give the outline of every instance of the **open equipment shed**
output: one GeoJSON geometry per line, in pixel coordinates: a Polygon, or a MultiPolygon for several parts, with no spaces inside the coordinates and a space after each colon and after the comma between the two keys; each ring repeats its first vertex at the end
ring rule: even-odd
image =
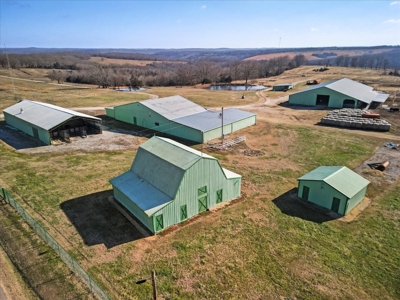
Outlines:
{"type": "Polygon", "coordinates": [[[331,210],[341,215],[345,215],[349,212],[360,202],[364,199],[369,181],[364,178],[353,171],[344,166],[321,166],[299,178],[298,179],[298,197],[316,204],[331,210]]]}
{"type": "Polygon", "coordinates": [[[50,145],[52,140],[60,137],[67,138],[71,136],[76,136],[85,135],[91,133],[102,133],[101,120],[100,118],[95,117],[57,106],[45,103],[28,100],[21,100],[21,101],[3,110],[6,123],[35,138],[40,140],[46,144],[50,145]]]}
{"type": "Polygon", "coordinates": [[[374,91],[372,87],[352,80],[347,78],[344,78],[332,81],[321,84],[290,95],[289,98],[289,104],[307,106],[316,106],[334,108],[375,108],[380,104],[385,102],[389,95],[378,91],[374,91]]]}
{"type": "Polygon", "coordinates": [[[154,99],[133,103],[123,105],[110,108],[106,108],[107,115],[121,121],[153,130],[163,133],[199,143],[205,143],[222,135],[222,120],[223,122],[223,133],[226,135],[255,124],[256,122],[256,114],[234,108],[224,109],[222,118],[222,111],[210,111],[180,96],[176,95],[170,97],[154,99]]]}
{"type": "Polygon", "coordinates": [[[155,136],[141,145],[129,170],[110,181],[113,187],[114,199],[120,203],[150,231],[154,234],[168,227],[186,220],[216,205],[239,197],[241,185],[241,176],[221,167],[218,159],[169,139],[155,136]]]}

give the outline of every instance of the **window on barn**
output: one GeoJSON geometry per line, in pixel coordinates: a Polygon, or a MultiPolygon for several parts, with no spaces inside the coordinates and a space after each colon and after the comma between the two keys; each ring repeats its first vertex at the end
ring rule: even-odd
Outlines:
{"type": "Polygon", "coordinates": [[[222,197],[223,193],[222,194],[223,190],[221,189],[217,191],[217,195],[216,202],[217,204],[222,202],[222,198],[223,199],[222,197]]]}
{"type": "Polygon", "coordinates": [[[204,186],[198,189],[198,196],[200,196],[206,194],[207,194],[207,186],[204,186]]]}
{"type": "Polygon", "coordinates": [[[159,123],[157,122],[155,122],[155,126],[159,126],[159,123]]]}

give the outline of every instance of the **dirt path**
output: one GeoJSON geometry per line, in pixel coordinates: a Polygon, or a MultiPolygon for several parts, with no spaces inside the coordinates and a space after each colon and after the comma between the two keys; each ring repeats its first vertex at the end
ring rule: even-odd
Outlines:
{"type": "Polygon", "coordinates": [[[22,279],[19,274],[14,268],[12,264],[9,260],[3,249],[0,246],[0,300],[24,300],[35,299],[34,297],[30,297],[27,295],[32,295],[23,284],[22,279]]]}

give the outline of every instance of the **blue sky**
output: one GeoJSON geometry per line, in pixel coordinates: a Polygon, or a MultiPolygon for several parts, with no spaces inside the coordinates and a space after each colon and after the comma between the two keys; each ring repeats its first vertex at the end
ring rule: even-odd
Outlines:
{"type": "Polygon", "coordinates": [[[39,1],[16,1],[0,0],[0,47],[10,47],[98,48],[222,48],[305,47],[400,45],[400,1],[315,1],[142,1],[80,1],[76,0],[64,1],[55,0],[39,1]]]}

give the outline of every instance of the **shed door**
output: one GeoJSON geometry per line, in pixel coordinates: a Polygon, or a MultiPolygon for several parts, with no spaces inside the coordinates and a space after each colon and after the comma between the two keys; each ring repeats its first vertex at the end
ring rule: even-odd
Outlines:
{"type": "Polygon", "coordinates": [[[163,229],[163,216],[162,214],[157,216],[156,217],[156,231],[159,231],[163,229]]]}
{"type": "Polygon", "coordinates": [[[331,210],[337,213],[338,213],[340,205],[340,199],[339,199],[335,197],[333,197],[332,206],[331,205],[331,210]]]}
{"type": "Polygon", "coordinates": [[[207,208],[207,196],[203,197],[198,199],[198,205],[199,213],[205,211],[207,208]]]}
{"type": "Polygon", "coordinates": [[[133,124],[136,125],[137,125],[137,118],[135,117],[133,117],[133,124]]]}
{"type": "Polygon", "coordinates": [[[302,198],[306,200],[308,200],[309,194],[309,187],[305,186],[303,186],[302,198]]]}
{"type": "Polygon", "coordinates": [[[33,127],[32,128],[33,136],[38,139],[39,139],[38,129],[33,127]]]}
{"type": "Polygon", "coordinates": [[[318,93],[316,100],[316,105],[319,106],[329,106],[329,97],[331,96],[327,95],[319,95],[318,93]]]}
{"type": "Polygon", "coordinates": [[[182,221],[187,219],[187,205],[183,205],[182,207],[181,205],[180,212],[181,215],[180,220],[182,221]]]}

